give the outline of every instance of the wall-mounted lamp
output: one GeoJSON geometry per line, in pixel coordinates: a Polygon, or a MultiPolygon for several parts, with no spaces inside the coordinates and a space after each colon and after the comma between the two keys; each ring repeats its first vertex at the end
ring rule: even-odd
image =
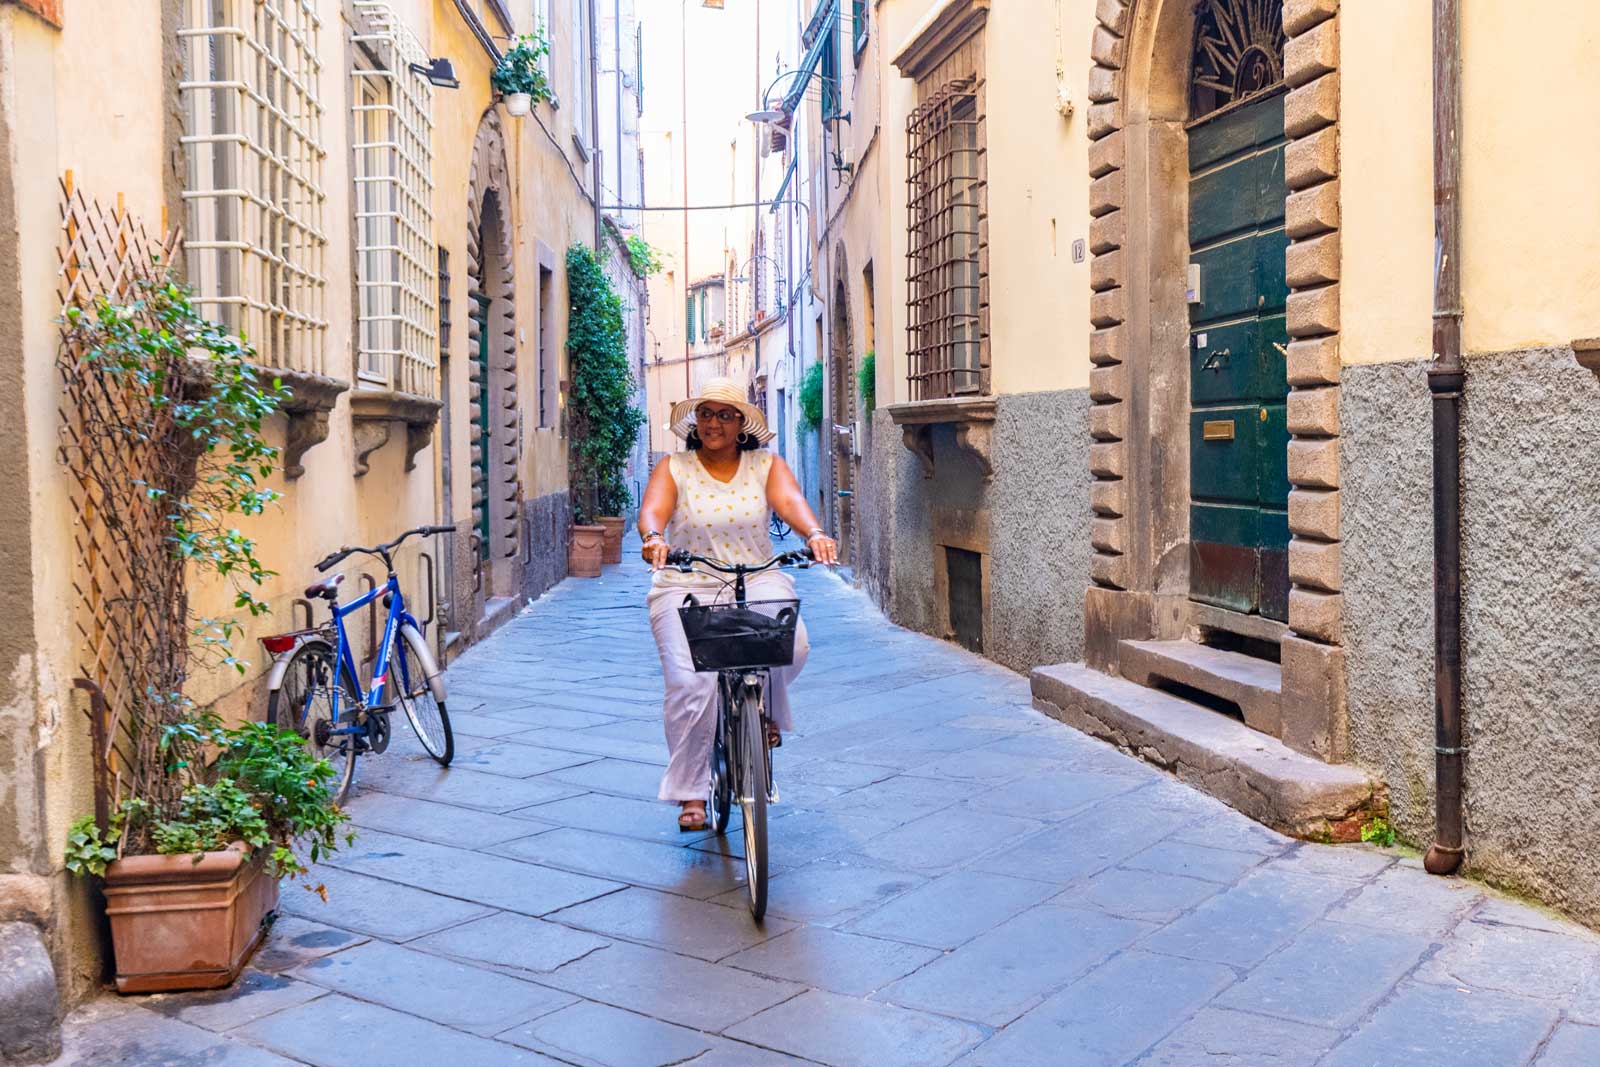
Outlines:
{"type": "Polygon", "coordinates": [[[411,71],[421,75],[435,87],[453,89],[459,88],[460,84],[454,72],[452,62],[447,58],[430,58],[426,64],[414,62],[408,65],[411,71]]]}

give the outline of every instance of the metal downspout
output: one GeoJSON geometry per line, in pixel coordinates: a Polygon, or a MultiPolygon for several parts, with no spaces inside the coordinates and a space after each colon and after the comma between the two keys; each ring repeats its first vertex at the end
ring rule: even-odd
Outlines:
{"type": "Polygon", "coordinates": [[[1459,0],[1433,0],[1433,128],[1436,259],[1433,322],[1434,362],[1427,373],[1433,411],[1434,583],[1435,587],[1436,839],[1425,855],[1426,871],[1446,876],[1458,870],[1464,858],[1463,784],[1465,755],[1462,713],[1460,438],[1461,408],[1465,374],[1461,358],[1460,224],[1459,183],[1461,159],[1459,133],[1460,101],[1459,0]]]}
{"type": "MultiPolygon", "coordinates": [[[[605,263],[603,217],[602,204],[604,200],[603,185],[603,151],[601,147],[599,114],[599,38],[596,0],[587,0],[590,97],[589,136],[593,146],[592,165],[594,192],[594,247],[597,261],[605,263]]],[[[620,126],[621,118],[620,111],[616,119],[620,126]]]]}

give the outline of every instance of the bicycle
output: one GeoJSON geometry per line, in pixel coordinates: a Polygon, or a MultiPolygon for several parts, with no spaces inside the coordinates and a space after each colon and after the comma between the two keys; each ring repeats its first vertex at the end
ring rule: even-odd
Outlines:
{"type": "Polygon", "coordinates": [[[411,536],[454,532],[454,525],[414,527],[390,542],[372,547],[344,547],[314,565],[322,573],[355,553],[381,558],[387,571],[387,581],[348,603],[338,603],[338,590],[345,577],[342,573],[310,585],[304,592],[308,600],[323,599],[329,602],[330,619],[323,627],[263,638],[263,645],[277,657],[268,678],[267,722],[296,730],[315,754],[333,764],[337,785],[333,803],[342,804],[350,791],[358,755],[364,752],[379,754],[387,749],[391,737],[390,714],[398,704],[426,752],[443,767],[453,759],[453,736],[446,708],[446,691],[442,675],[414,617],[408,613],[390,553],[411,536]],[[343,619],[382,597],[388,612],[382,638],[375,652],[370,683],[362,688],[343,619]],[[391,678],[391,657],[398,663],[398,679],[391,678]],[[393,688],[393,699],[385,703],[385,690],[393,688]]]}
{"type": "Polygon", "coordinates": [[[774,540],[782,540],[791,535],[793,529],[774,511],[769,522],[769,530],[774,540]]]}
{"type": "Polygon", "coordinates": [[[692,595],[686,596],[680,614],[696,671],[718,673],[718,714],[713,744],[707,809],[710,827],[718,836],[726,834],[733,795],[740,797],[750,912],[761,921],[766,910],[768,885],[767,804],[776,802],[765,699],[772,669],[792,665],[800,600],[747,601],[746,578],[778,566],[808,567],[813,558],[809,549],[783,553],[759,565],[730,564],[677,549],[667,555],[667,565],[688,573],[696,563],[733,577],[734,601],[701,605],[692,595]]]}

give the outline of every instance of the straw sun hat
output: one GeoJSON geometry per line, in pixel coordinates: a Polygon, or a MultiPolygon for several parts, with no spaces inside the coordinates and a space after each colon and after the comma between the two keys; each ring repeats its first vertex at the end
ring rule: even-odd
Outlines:
{"type": "Polygon", "coordinates": [[[738,409],[743,416],[743,432],[753,435],[759,444],[765,444],[775,436],[768,428],[762,410],[746,401],[742,390],[729,378],[717,377],[706,380],[699,395],[676,403],[670,413],[672,431],[685,440],[695,425],[695,411],[702,402],[710,402],[729,405],[738,409]]]}

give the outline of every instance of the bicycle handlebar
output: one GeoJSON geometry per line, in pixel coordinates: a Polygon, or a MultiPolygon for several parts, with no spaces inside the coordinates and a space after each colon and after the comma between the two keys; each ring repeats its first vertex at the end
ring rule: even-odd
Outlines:
{"type": "Polygon", "coordinates": [[[373,547],[345,546],[321,560],[314,567],[319,572],[324,572],[351,555],[356,554],[377,555],[386,559],[388,553],[412,536],[454,532],[455,524],[421,526],[406,531],[390,542],[373,547]]]}
{"type": "Polygon", "coordinates": [[[748,575],[759,573],[775,567],[794,565],[808,565],[816,559],[809,547],[789,552],[780,554],[760,565],[730,564],[723,561],[693,554],[683,549],[675,549],[668,553],[666,564],[687,573],[696,562],[725,574],[748,575]]]}

